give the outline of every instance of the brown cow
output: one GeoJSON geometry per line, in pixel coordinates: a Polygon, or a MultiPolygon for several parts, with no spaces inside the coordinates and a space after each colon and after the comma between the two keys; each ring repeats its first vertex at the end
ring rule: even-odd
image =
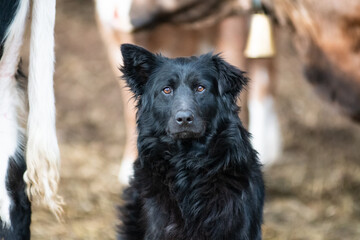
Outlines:
{"type": "Polygon", "coordinates": [[[291,25],[295,30],[294,34],[297,50],[303,63],[304,73],[306,77],[319,93],[323,97],[328,100],[345,114],[349,116],[356,121],[360,121],[360,10],[360,1],[356,0],[319,0],[315,1],[311,0],[265,0],[267,7],[273,10],[277,18],[282,25],[291,25]]]}

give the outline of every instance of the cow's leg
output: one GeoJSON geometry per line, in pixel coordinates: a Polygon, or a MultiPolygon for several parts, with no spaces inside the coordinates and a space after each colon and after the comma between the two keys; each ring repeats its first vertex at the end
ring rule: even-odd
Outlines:
{"type": "MultiPolygon", "coordinates": [[[[123,155],[120,168],[119,175],[118,174],[119,181],[125,184],[128,184],[129,179],[133,174],[133,163],[137,156],[136,140],[137,136],[136,125],[136,115],[134,99],[131,97],[133,96],[126,86],[125,81],[119,81],[119,85],[122,90],[122,99],[124,116],[124,120],[126,128],[126,137],[123,155]]],[[[117,52],[120,53],[119,49],[117,49],[117,52]]]]}
{"type": "MultiPolygon", "coordinates": [[[[133,43],[133,36],[125,31],[130,31],[132,27],[129,19],[132,0],[115,1],[111,0],[103,1],[97,0],[96,2],[97,20],[99,29],[107,50],[110,62],[115,76],[120,76],[119,68],[122,63],[122,59],[120,51],[120,47],[121,43],[133,43]],[[118,28],[120,24],[122,27],[118,28]]],[[[118,178],[121,183],[127,185],[130,177],[133,173],[133,163],[137,156],[136,143],[136,117],[135,106],[132,93],[127,88],[125,82],[119,79],[118,83],[121,91],[124,118],[125,132],[126,135],[124,149],[118,178]]]]}
{"type": "Polygon", "coordinates": [[[31,204],[26,194],[26,186],[23,177],[26,167],[24,152],[25,143],[24,132],[20,119],[24,119],[24,103],[23,94],[21,94],[21,88],[15,79],[15,73],[17,66],[17,52],[11,51],[15,48],[19,48],[19,46],[13,46],[16,41],[9,45],[5,44],[5,49],[3,57],[0,62],[0,147],[0,239],[30,239],[31,204]],[[14,53],[14,55],[9,55],[9,52],[14,53]]]}
{"type": "MultiPolygon", "coordinates": [[[[133,95],[127,87],[125,81],[121,80],[118,81],[120,89],[122,90],[121,94],[123,107],[124,119],[125,126],[126,130],[126,137],[123,155],[122,159],[119,173],[118,177],[121,183],[128,184],[129,177],[133,175],[133,163],[137,156],[136,140],[137,136],[136,125],[136,116],[135,103],[133,97],[133,95]]],[[[111,59],[111,63],[115,72],[118,77],[119,71],[118,67],[122,64],[122,60],[118,44],[112,44],[108,45],[109,51],[109,55],[111,59]]],[[[123,43],[132,43],[132,36],[124,32],[121,37],[123,43]]]]}
{"type": "MultiPolygon", "coordinates": [[[[118,83],[121,90],[122,103],[123,107],[124,121],[126,138],[125,139],[125,144],[119,173],[118,177],[120,182],[123,184],[128,184],[129,178],[133,173],[133,169],[132,165],[137,156],[136,143],[136,122],[135,118],[136,114],[134,101],[132,93],[128,90],[126,86],[125,81],[119,79],[118,83]]],[[[127,33],[117,32],[112,28],[105,24],[98,17],[98,23],[101,35],[105,43],[112,68],[115,76],[120,76],[119,68],[122,63],[122,59],[120,51],[120,43],[133,43],[133,38],[131,34],[127,33]]]]}
{"type": "MultiPolygon", "coordinates": [[[[230,62],[233,65],[243,70],[245,69],[245,58],[243,53],[246,41],[247,33],[247,16],[234,16],[224,19],[219,25],[219,30],[217,42],[217,48],[216,50],[221,52],[226,61],[230,62]]],[[[246,127],[248,122],[247,101],[247,92],[243,91],[238,101],[238,105],[241,106],[240,118],[246,127]]]]}
{"type": "Polygon", "coordinates": [[[9,162],[10,157],[14,156],[18,143],[18,131],[17,110],[17,106],[19,103],[15,84],[16,84],[14,77],[4,77],[0,77],[0,146],[1,146],[0,153],[0,215],[1,221],[4,226],[10,227],[10,206],[11,202],[10,198],[9,193],[6,186],[6,180],[9,162]]]}
{"type": "Polygon", "coordinates": [[[21,124],[18,120],[24,117],[23,110],[23,100],[18,87],[14,76],[8,77],[3,76],[0,79],[0,142],[1,149],[0,150],[0,239],[30,239],[31,206],[25,190],[26,186],[23,179],[23,175],[26,169],[24,146],[25,146],[24,130],[21,124]]]}
{"type": "Polygon", "coordinates": [[[252,142],[255,149],[259,152],[261,162],[266,166],[271,164],[279,157],[281,150],[281,135],[274,102],[274,75],[273,58],[265,58],[261,59],[253,59],[249,60],[249,73],[251,80],[249,98],[249,130],[253,136],[252,142]]]}
{"type": "Polygon", "coordinates": [[[21,107],[21,100],[17,90],[15,78],[15,74],[17,70],[19,59],[19,54],[22,42],[28,8],[28,1],[20,1],[16,13],[12,22],[8,27],[6,37],[0,40],[5,40],[1,48],[4,50],[0,60],[0,221],[3,229],[0,233],[2,233],[4,229],[11,228],[10,207],[12,202],[9,190],[7,187],[7,179],[9,167],[9,161],[11,157],[13,157],[18,146],[19,132],[22,130],[18,122],[18,112],[21,107]]]}

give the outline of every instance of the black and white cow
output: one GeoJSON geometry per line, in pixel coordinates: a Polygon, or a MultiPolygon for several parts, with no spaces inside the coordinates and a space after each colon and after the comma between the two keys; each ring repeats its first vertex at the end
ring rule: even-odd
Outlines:
{"type": "Polygon", "coordinates": [[[32,20],[31,27],[29,76],[27,82],[29,112],[27,116],[25,109],[26,104],[24,88],[21,88],[19,81],[22,75],[18,71],[21,47],[30,5],[30,0],[0,0],[0,7],[0,239],[30,239],[31,206],[30,200],[39,201],[46,205],[58,216],[61,211],[62,200],[57,194],[59,175],[59,150],[57,142],[55,126],[55,104],[53,88],[54,56],[54,40],[55,6],[56,0],[32,0],[32,20]],[[25,130],[26,121],[22,121],[27,119],[27,126],[25,130]]]}

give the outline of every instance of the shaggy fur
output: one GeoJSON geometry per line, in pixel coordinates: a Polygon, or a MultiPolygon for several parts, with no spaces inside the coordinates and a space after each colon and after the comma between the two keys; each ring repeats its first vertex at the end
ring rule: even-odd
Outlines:
{"type": "Polygon", "coordinates": [[[126,44],[121,47],[124,62],[121,71],[129,86],[137,98],[138,147],[139,156],[134,165],[134,176],[124,194],[124,204],[120,209],[122,224],[119,229],[118,239],[125,240],[155,239],[198,240],[242,239],[256,240],[261,239],[261,228],[264,197],[264,187],[261,169],[256,152],[251,146],[248,133],[243,127],[238,116],[238,108],[236,104],[236,97],[247,81],[242,71],[228,64],[217,55],[208,54],[197,57],[169,59],[159,55],[155,55],[142,48],[132,45],[126,44]]]}

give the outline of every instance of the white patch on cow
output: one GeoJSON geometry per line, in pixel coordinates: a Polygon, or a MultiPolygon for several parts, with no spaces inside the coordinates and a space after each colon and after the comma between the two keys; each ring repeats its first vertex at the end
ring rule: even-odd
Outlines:
{"type": "Polygon", "coordinates": [[[134,175],[133,164],[135,160],[137,157],[137,152],[135,148],[136,144],[135,145],[137,133],[131,133],[131,131],[128,131],[127,134],[126,144],[124,148],[123,158],[122,156],[121,163],[118,178],[119,182],[124,185],[129,185],[129,181],[132,176],[134,175]]]}
{"type": "Polygon", "coordinates": [[[4,226],[9,227],[11,226],[10,217],[10,207],[11,201],[6,188],[6,180],[9,158],[14,155],[18,144],[18,131],[19,133],[18,116],[17,111],[23,110],[22,102],[16,88],[16,82],[14,77],[17,70],[19,59],[20,50],[22,43],[23,36],[29,4],[28,0],[22,0],[20,3],[16,16],[13,20],[6,33],[6,40],[4,46],[4,50],[2,58],[0,62],[0,147],[0,218],[2,221],[4,226]]]}
{"type": "Polygon", "coordinates": [[[262,99],[249,99],[249,130],[253,137],[252,140],[253,147],[258,151],[260,160],[265,166],[269,166],[277,160],[280,155],[281,151],[281,135],[278,121],[274,105],[273,99],[270,95],[262,99]]]}
{"type": "Polygon", "coordinates": [[[132,2],[132,0],[96,0],[96,8],[98,16],[101,22],[105,25],[107,25],[114,29],[126,32],[131,32],[134,28],[131,22],[130,13],[132,2]]]}
{"type": "Polygon", "coordinates": [[[135,158],[123,156],[125,157],[122,159],[119,173],[118,178],[119,182],[124,185],[129,185],[129,181],[132,176],[133,176],[134,172],[133,167],[134,159],[135,158]]]}
{"type": "Polygon", "coordinates": [[[26,151],[26,156],[27,170],[24,175],[24,179],[28,186],[27,191],[28,195],[33,199],[39,200],[50,208],[50,209],[56,216],[60,215],[62,199],[57,195],[59,176],[60,154],[56,134],[55,121],[55,100],[53,88],[53,83],[54,63],[55,59],[54,52],[54,36],[55,14],[55,0],[34,0],[33,2],[31,30],[28,86],[29,112],[27,128],[27,135],[28,139],[26,151]]]}

